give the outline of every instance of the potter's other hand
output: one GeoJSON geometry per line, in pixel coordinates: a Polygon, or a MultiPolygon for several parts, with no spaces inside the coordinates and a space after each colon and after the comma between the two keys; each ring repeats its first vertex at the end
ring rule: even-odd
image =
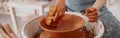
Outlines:
{"type": "Polygon", "coordinates": [[[53,20],[54,21],[58,20],[57,19],[55,19],[65,14],[66,7],[65,6],[65,0],[56,0],[55,8],[54,13],[55,11],[55,16],[53,20]]]}
{"type": "Polygon", "coordinates": [[[87,7],[85,10],[86,13],[88,18],[89,18],[89,22],[97,22],[98,18],[98,12],[96,8],[92,7],[87,7]]]}

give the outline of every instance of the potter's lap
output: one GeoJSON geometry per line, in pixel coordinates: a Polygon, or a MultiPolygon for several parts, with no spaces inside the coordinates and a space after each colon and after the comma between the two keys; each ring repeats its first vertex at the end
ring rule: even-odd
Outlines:
{"type": "Polygon", "coordinates": [[[105,11],[101,11],[99,17],[99,19],[103,22],[105,29],[104,35],[103,38],[119,38],[120,34],[120,22],[113,16],[111,12],[106,9],[103,10],[105,11]]]}

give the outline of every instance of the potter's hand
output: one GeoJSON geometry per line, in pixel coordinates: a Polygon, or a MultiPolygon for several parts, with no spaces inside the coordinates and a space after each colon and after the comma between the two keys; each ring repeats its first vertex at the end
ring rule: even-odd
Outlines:
{"type": "Polygon", "coordinates": [[[89,7],[85,9],[86,14],[87,12],[87,17],[89,18],[89,22],[97,22],[98,18],[98,13],[96,8],[92,7],[89,7]]]}
{"type": "MultiPolygon", "coordinates": [[[[45,17],[45,21],[46,25],[51,25],[53,23],[57,23],[58,20],[63,16],[65,11],[64,11],[60,9],[61,10],[60,12],[58,8],[55,8],[55,6],[50,6],[50,9],[46,18],[45,17]]],[[[52,25],[52,27],[53,27],[53,26],[52,25]]]]}
{"type": "Polygon", "coordinates": [[[65,0],[57,0],[55,6],[55,10],[54,11],[55,15],[54,16],[53,21],[57,21],[58,19],[56,18],[60,18],[59,17],[64,15],[65,13],[66,8],[65,5],[65,0]]]}
{"type": "Polygon", "coordinates": [[[51,25],[52,23],[56,23],[60,18],[61,17],[65,14],[65,8],[66,10],[65,5],[65,0],[57,0],[55,6],[51,6],[50,9],[50,10],[48,14],[46,19],[46,23],[47,25],[51,25]]]}

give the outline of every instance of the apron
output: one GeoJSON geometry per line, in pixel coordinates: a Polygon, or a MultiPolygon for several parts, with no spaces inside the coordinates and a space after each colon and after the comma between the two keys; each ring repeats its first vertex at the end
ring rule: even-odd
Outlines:
{"type": "Polygon", "coordinates": [[[92,6],[94,4],[95,0],[66,0],[66,6],[68,7],[67,10],[68,11],[70,11],[79,12],[83,10],[87,7],[92,6]]]}

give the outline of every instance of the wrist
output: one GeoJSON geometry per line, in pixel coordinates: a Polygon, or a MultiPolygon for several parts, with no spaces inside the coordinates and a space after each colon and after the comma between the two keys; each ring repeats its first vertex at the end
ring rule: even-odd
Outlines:
{"type": "Polygon", "coordinates": [[[100,9],[98,6],[94,5],[90,7],[97,9],[95,10],[98,10],[100,9]]]}
{"type": "Polygon", "coordinates": [[[65,3],[65,0],[56,0],[56,3],[65,3]]]}

